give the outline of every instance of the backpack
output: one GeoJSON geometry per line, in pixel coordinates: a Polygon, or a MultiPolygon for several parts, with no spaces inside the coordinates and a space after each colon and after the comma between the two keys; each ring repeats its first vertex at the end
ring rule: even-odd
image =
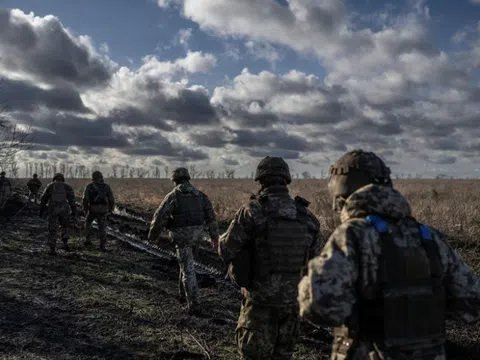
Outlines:
{"type": "Polygon", "coordinates": [[[108,200],[106,192],[106,189],[102,190],[97,184],[93,183],[92,182],[92,186],[94,190],[92,196],[91,195],[92,204],[95,205],[108,205],[108,200]]]}

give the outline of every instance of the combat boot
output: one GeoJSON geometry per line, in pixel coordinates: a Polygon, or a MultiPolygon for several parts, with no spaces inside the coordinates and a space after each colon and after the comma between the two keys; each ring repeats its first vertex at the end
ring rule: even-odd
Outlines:
{"type": "Polygon", "coordinates": [[[64,245],[63,248],[64,250],[68,252],[69,251],[71,250],[68,244],[68,239],[64,239],[62,240],[64,245]]]}

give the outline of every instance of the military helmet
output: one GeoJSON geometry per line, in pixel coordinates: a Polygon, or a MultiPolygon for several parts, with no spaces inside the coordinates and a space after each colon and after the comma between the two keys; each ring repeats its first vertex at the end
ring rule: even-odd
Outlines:
{"type": "Polygon", "coordinates": [[[33,174],[33,178],[38,178],[38,176],[35,172],[35,174],[33,174]]]}
{"type": "Polygon", "coordinates": [[[185,167],[181,167],[173,170],[171,174],[171,180],[173,181],[186,180],[190,180],[191,178],[189,174],[188,169],[184,168],[185,167]]]}
{"type": "Polygon", "coordinates": [[[94,171],[92,174],[92,180],[104,179],[103,178],[103,174],[99,171],[94,171]]]}
{"type": "Polygon", "coordinates": [[[61,173],[56,173],[53,178],[52,181],[54,181],[58,180],[64,182],[65,182],[65,178],[63,174],[61,173]]]}
{"type": "Polygon", "coordinates": [[[272,157],[268,156],[261,160],[257,167],[254,180],[256,181],[260,181],[268,176],[276,176],[283,177],[286,181],[287,185],[291,183],[291,176],[288,164],[284,160],[283,158],[279,157],[272,157]]]}
{"type": "Polygon", "coordinates": [[[392,181],[390,175],[391,172],[382,159],[372,152],[366,152],[360,149],[356,149],[345,154],[340,158],[331,166],[329,171],[330,175],[328,186],[328,190],[333,197],[341,196],[346,198],[360,188],[369,184],[374,184],[392,186],[392,181]]]}
{"type": "Polygon", "coordinates": [[[0,176],[5,176],[6,175],[5,171],[1,171],[3,172],[0,172],[0,176]]]}

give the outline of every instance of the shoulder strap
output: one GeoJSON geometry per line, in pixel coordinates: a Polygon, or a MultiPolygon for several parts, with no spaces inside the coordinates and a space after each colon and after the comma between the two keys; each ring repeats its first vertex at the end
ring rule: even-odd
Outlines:
{"type": "Polygon", "coordinates": [[[388,231],[388,223],[381,217],[377,215],[371,214],[373,215],[368,215],[365,219],[366,222],[371,225],[375,228],[377,232],[382,233],[387,233],[388,231]]]}

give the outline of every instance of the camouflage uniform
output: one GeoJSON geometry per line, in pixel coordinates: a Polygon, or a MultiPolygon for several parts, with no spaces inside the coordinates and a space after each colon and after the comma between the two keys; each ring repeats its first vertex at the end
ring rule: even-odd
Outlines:
{"type": "Polygon", "coordinates": [[[219,243],[219,254],[226,264],[233,264],[239,256],[245,257],[237,266],[242,266],[241,262],[245,262],[243,271],[249,271],[250,281],[241,284],[243,297],[236,333],[236,342],[242,359],[291,359],[298,335],[299,325],[297,294],[297,287],[308,260],[319,254],[321,243],[319,222],[307,208],[308,202],[300,198],[292,199],[286,186],[291,180],[287,164],[280,158],[266,157],[258,166],[256,179],[263,185],[258,195],[238,210],[226,233],[221,236],[219,243]],[[262,166],[266,163],[266,171],[262,171],[262,166]],[[247,255],[241,255],[247,249],[247,255]],[[273,178],[277,180],[268,182],[273,178]]]}
{"type": "Polygon", "coordinates": [[[105,183],[101,172],[95,171],[92,175],[92,183],[88,184],[84,191],[82,203],[86,215],[85,224],[85,231],[86,243],[87,245],[91,244],[92,230],[92,223],[95,219],[97,221],[100,243],[100,247],[103,251],[105,248],[106,236],[107,212],[113,213],[115,202],[113,193],[109,185],[105,183]]]}
{"type": "Polygon", "coordinates": [[[189,311],[198,311],[200,303],[198,286],[194,266],[192,247],[197,246],[202,236],[206,225],[213,244],[217,245],[219,234],[218,225],[213,207],[207,196],[188,182],[190,177],[186,168],[178,168],[173,171],[172,179],[177,185],[165,198],[155,213],[151,223],[150,231],[148,236],[149,240],[156,240],[164,229],[168,229],[170,240],[175,246],[180,269],[179,284],[179,294],[181,301],[186,300],[189,311]]]}
{"type": "MultiPolygon", "coordinates": [[[[444,315],[468,322],[478,321],[480,317],[480,280],[449,245],[444,235],[435,229],[428,228],[429,240],[422,240],[422,228],[411,215],[411,209],[406,199],[392,187],[388,176],[381,176],[361,187],[365,181],[354,180],[354,192],[347,196],[339,196],[334,206],[339,210],[342,224],[334,231],[320,255],[308,263],[308,274],[299,285],[300,315],[320,325],[336,327],[331,359],[354,360],[380,359],[445,360],[444,341],[444,315]],[[427,269],[432,278],[425,284],[413,286],[414,281],[421,278],[417,273],[422,273],[421,263],[409,262],[408,257],[396,261],[385,252],[385,241],[391,241],[399,253],[412,254],[411,259],[422,253],[426,264],[436,264],[440,270],[436,285],[432,285],[435,266],[427,269]],[[371,214],[386,219],[387,229],[380,231],[371,223],[371,214]],[[402,296],[407,300],[407,312],[400,306],[389,312],[391,301],[402,296]],[[414,301],[422,296],[429,300],[423,303],[423,309],[418,316],[406,316],[418,306],[414,301]],[[393,347],[388,330],[404,337],[405,343],[393,347]],[[399,288],[389,287],[392,283],[397,284],[397,280],[385,278],[385,274],[395,274],[405,282],[399,288]],[[441,331],[437,337],[429,327],[439,319],[441,331]],[[405,334],[399,324],[413,325],[413,330],[405,334]],[[425,329],[428,334],[422,338],[414,334],[425,329]],[[377,330],[369,330],[378,325],[383,335],[377,338],[377,330]],[[435,255],[430,259],[427,243],[435,255]],[[443,292],[431,294],[439,285],[443,292]],[[448,301],[440,303],[436,300],[446,297],[448,301]],[[377,304],[377,309],[368,309],[371,304],[377,304]],[[385,270],[389,266],[394,266],[393,270],[385,270]],[[384,294],[378,289],[388,289],[384,294]],[[392,314],[396,321],[390,321],[392,314]],[[388,258],[394,265],[387,263],[388,258]]],[[[377,161],[372,153],[356,151],[348,154],[364,159],[371,169],[376,169],[369,160],[377,161]]],[[[353,183],[346,177],[353,169],[343,168],[340,187],[346,188],[353,183]]],[[[335,183],[339,168],[335,163],[330,183],[335,183]]]]}
{"type": "Polygon", "coordinates": [[[32,179],[31,179],[27,182],[27,186],[29,190],[29,195],[28,200],[29,202],[32,198],[34,199],[34,203],[37,204],[38,200],[38,192],[42,185],[42,183],[38,178],[37,174],[34,174],[32,179]]]}
{"type": "Polygon", "coordinates": [[[11,191],[12,187],[10,180],[5,177],[6,173],[1,171],[0,176],[0,211],[4,209],[6,204],[9,199],[11,195],[11,191]]]}
{"type": "Polygon", "coordinates": [[[72,187],[64,182],[65,180],[63,174],[56,174],[50,184],[48,184],[43,193],[40,200],[40,213],[42,216],[48,204],[47,224],[48,228],[48,243],[52,254],[55,253],[58,227],[60,226],[62,230],[61,238],[66,250],[68,250],[68,245],[70,222],[70,216],[74,217],[76,213],[75,195],[72,187]]]}

